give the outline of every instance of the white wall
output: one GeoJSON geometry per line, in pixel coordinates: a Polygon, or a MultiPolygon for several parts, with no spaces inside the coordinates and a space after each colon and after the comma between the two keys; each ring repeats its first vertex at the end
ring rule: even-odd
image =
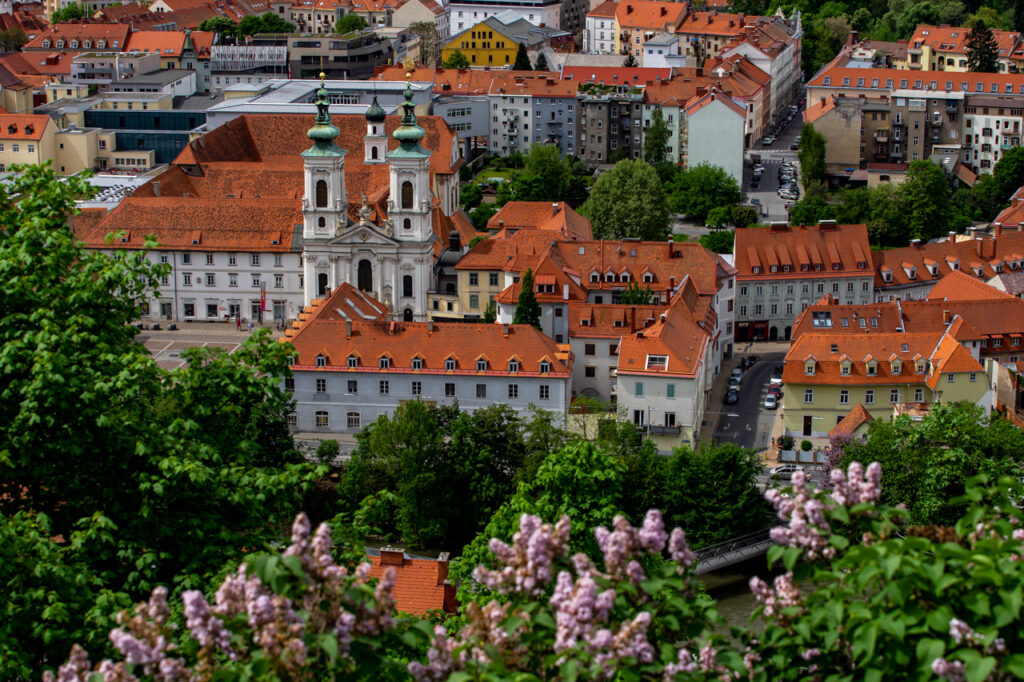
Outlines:
{"type": "Polygon", "coordinates": [[[688,164],[690,168],[705,162],[722,167],[742,185],[744,150],[745,112],[740,113],[716,99],[688,117],[688,164]]]}

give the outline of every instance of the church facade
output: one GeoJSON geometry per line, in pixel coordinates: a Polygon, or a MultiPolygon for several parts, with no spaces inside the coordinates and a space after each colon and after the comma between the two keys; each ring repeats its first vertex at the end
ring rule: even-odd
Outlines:
{"type": "Polygon", "coordinates": [[[410,89],[406,90],[402,117],[388,117],[375,100],[364,116],[330,117],[327,89],[322,84],[317,93],[317,114],[311,128],[303,115],[256,115],[240,117],[192,142],[166,170],[111,210],[86,209],[71,222],[85,246],[110,252],[142,249],[151,236],[158,244],[149,250],[149,258],[168,267],[159,289],[143,309],[144,320],[249,321],[286,325],[315,299],[322,298],[346,282],[385,303],[392,319],[426,320],[428,294],[438,288],[438,264],[452,249],[461,250],[477,232],[458,207],[458,168],[461,163],[455,134],[440,117],[415,117],[410,89]]]}

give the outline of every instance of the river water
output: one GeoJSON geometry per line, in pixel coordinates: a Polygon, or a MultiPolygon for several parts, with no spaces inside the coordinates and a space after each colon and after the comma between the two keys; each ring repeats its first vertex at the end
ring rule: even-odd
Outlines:
{"type": "Polygon", "coordinates": [[[749,579],[756,575],[770,582],[773,574],[767,567],[767,561],[763,555],[723,569],[700,576],[710,596],[715,599],[718,612],[725,619],[727,626],[732,626],[746,628],[753,627],[759,630],[763,629],[759,621],[750,622],[750,616],[757,607],[757,603],[749,588],[749,579]]]}

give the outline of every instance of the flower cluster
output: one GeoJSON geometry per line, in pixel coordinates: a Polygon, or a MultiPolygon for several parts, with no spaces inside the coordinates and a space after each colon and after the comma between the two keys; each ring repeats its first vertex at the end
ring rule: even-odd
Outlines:
{"type": "Polygon", "coordinates": [[[788,608],[802,605],[802,595],[793,582],[794,574],[790,571],[784,574],[776,576],[774,580],[774,589],[757,576],[752,577],[749,582],[751,591],[757,600],[764,608],[763,615],[768,618],[778,617],[782,619],[781,611],[788,608]]]}
{"type": "MultiPolygon", "coordinates": [[[[360,593],[346,587],[368,584],[370,564],[362,564],[352,577],[333,560],[330,528],[323,524],[311,536],[309,520],[301,513],[292,526],[292,543],[282,556],[296,558],[301,569],[295,599],[276,593],[243,563],[218,586],[212,607],[201,592],[192,590],[182,593],[186,629],[200,647],[195,668],[188,668],[184,661],[171,656],[175,646],[169,644],[172,627],[168,622],[167,588],[156,587],[148,603],[137,606],[130,620],[125,613],[118,614],[119,627],[111,632],[111,640],[124,658],[124,662],[102,661],[94,670],[104,682],[125,682],[135,680],[125,666],[137,666],[146,675],[159,682],[180,682],[205,678],[224,661],[248,661],[256,652],[272,662],[275,674],[282,679],[306,678],[311,657],[307,642],[311,634],[333,632],[340,652],[349,652],[353,636],[377,636],[393,627],[395,569],[389,569],[375,586],[374,597],[355,601],[348,595],[360,593]],[[246,626],[240,633],[229,630],[229,623],[244,621],[246,626]]],[[[43,677],[49,682],[84,682],[94,674],[85,651],[76,645],[67,664],[43,677]]]]}
{"type": "Polygon", "coordinates": [[[860,503],[877,503],[881,494],[881,482],[882,472],[880,464],[876,462],[869,465],[865,474],[862,465],[858,462],[851,462],[846,475],[841,469],[832,469],[830,474],[832,485],[831,496],[837,505],[851,507],[860,503]]]}
{"type": "Polygon", "coordinates": [[[519,593],[526,595],[540,595],[554,576],[553,565],[556,558],[566,555],[570,529],[568,516],[564,516],[553,526],[542,523],[539,517],[524,513],[520,519],[520,530],[514,534],[511,546],[495,538],[490,541],[490,549],[504,566],[496,571],[482,566],[476,568],[473,575],[476,580],[499,594],[519,593]]]}

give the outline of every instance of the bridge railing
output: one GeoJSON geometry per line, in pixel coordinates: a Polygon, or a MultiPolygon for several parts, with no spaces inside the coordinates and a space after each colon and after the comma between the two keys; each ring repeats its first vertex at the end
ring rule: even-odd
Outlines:
{"type": "Polygon", "coordinates": [[[765,553],[773,543],[770,534],[772,525],[755,532],[700,549],[695,552],[698,562],[696,573],[701,574],[725,567],[765,553]]]}

